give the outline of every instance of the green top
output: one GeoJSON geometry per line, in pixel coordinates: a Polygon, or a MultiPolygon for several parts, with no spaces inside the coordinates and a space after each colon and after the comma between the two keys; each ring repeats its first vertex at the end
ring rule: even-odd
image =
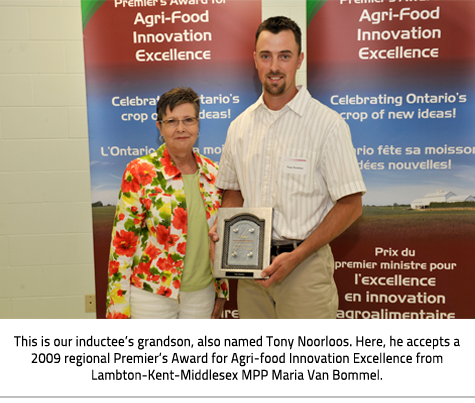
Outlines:
{"type": "Polygon", "coordinates": [[[199,177],[200,173],[198,169],[195,174],[189,175],[182,175],[184,184],[188,218],[187,241],[184,263],[184,268],[181,286],[180,290],[186,292],[197,291],[205,288],[213,281],[210,266],[208,227],[204,203],[200,192],[199,183],[199,177]]]}

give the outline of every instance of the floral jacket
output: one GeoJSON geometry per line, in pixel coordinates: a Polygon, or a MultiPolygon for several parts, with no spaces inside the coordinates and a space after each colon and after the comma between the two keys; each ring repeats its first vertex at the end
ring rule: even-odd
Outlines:
{"type": "MultiPolygon", "coordinates": [[[[186,249],[187,221],[187,212],[183,181],[181,174],[172,161],[164,144],[155,152],[143,157],[138,158],[129,163],[124,173],[113,227],[108,275],[107,318],[130,318],[130,285],[167,297],[177,299],[180,289],[186,249]]],[[[221,191],[214,187],[217,171],[217,164],[195,152],[195,157],[200,173],[200,190],[206,210],[209,227],[213,224],[221,203],[221,191]]],[[[215,286],[218,297],[228,298],[228,284],[226,280],[215,280],[215,286]]]]}

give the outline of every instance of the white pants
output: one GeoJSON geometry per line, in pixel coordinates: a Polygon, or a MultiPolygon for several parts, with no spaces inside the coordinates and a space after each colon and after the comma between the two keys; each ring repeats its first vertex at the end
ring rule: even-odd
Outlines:
{"type": "Polygon", "coordinates": [[[130,302],[131,306],[131,319],[210,319],[212,314],[215,303],[215,289],[213,281],[209,286],[204,289],[192,292],[180,292],[180,303],[176,300],[159,295],[131,286],[130,302]]]}

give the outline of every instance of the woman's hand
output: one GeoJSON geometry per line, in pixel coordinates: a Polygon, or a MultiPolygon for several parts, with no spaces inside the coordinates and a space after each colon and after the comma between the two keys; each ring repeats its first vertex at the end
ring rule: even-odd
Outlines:
{"type": "Polygon", "coordinates": [[[212,314],[211,319],[218,319],[221,317],[224,307],[225,301],[226,303],[226,299],[222,298],[217,298],[215,301],[215,305],[212,314]]]}
{"type": "Polygon", "coordinates": [[[214,264],[215,250],[215,244],[219,239],[219,237],[217,233],[217,224],[216,221],[210,229],[208,235],[210,239],[210,258],[213,264],[214,264]]]}

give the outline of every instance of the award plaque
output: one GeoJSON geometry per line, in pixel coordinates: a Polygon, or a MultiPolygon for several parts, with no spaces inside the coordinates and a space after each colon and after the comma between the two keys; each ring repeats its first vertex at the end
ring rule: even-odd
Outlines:
{"type": "Polygon", "coordinates": [[[217,225],[217,231],[219,239],[215,246],[214,277],[219,278],[262,278],[260,274],[270,263],[270,257],[272,226],[272,208],[222,208],[218,210],[217,225]]]}

